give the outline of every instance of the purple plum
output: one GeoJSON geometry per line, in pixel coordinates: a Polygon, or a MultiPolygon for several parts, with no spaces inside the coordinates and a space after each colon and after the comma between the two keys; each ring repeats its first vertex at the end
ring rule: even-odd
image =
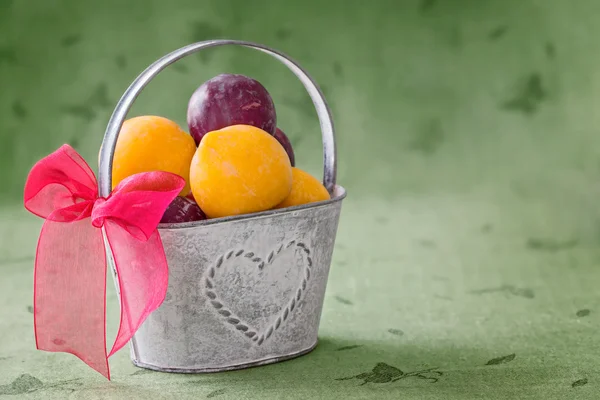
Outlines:
{"type": "Polygon", "coordinates": [[[194,201],[187,197],[177,196],[170,204],[167,208],[160,222],[163,223],[179,223],[197,221],[206,219],[205,215],[198,205],[194,201]]]}
{"type": "Polygon", "coordinates": [[[293,149],[290,141],[286,134],[280,129],[276,127],[276,131],[274,135],[274,136],[281,144],[285,150],[289,157],[291,164],[291,166],[295,166],[295,157],[293,149]]]}
{"type": "Polygon", "coordinates": [[[257,81],[244,75],[234,74],[220,74],[202,84],[192,95],[188,103],[187,122],[190,133],[198,145],[205,134],[209,132],[233,125],[249,125],[257,127],[274,136],[277,123],[276,112],[272,98],[264,86],[257,81]]]}

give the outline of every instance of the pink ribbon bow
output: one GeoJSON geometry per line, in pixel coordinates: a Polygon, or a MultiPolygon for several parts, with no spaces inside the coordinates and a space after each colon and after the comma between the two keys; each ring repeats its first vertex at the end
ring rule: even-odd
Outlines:
{"type": "Polygon", "coordinates": [[[93,172],[81,156],[70,146],[64,145],[56,151],[38,162],[30,172],[24,189],[24,205],[28,211],[45,219],[39,238],[35,262],[34,293],[34,318],[36,345],[39,350],[71,353],[110,380],[108,358],[125,345],[150,313],[159,307],[165,298],[168,282],[168,265],[157,227],[168,205],[180,192],[186,183],[181,177],[167,172],[149,172],[134,175],[122,181],[107,199],[98,197],[97,182],[93,172]],[[106,345],[106,252],[103,241],[102,226],[105,231],[119,279],[121,316],[119,330],[112,349],[108,355],[106,345]]]}

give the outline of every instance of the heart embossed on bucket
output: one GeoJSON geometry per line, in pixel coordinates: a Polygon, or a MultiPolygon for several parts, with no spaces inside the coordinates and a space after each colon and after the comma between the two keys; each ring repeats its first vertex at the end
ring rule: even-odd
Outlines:
{"type": "Polygon", "coordinates": [[[302,242],[292,240],[275,248],[263,258],[251,251],[243,249],[231,250],[217,259],[214,265],[207,270],[204,279],[206,289],[205,293],[213,307],[223,320],[258,345],[271,337],[274,332],[282,327],[294,311],[298,308],[311,276],[312,259],[310,249],[302,242]]]}

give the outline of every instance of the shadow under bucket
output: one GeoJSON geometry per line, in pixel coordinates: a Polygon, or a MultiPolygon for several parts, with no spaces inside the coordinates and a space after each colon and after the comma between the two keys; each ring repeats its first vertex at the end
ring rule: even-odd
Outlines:
{"type": "Polygon", "coordinates": [[[331,200],[299,206],[245,215],[180,224],[160,224],[159,229],[169,267],[169,286],[164,303],[147,318],[130,342],[131,356],[134,365],[159,371],[187,373],[215,372],[244,368],[281,361],[308,353],[316,346],[318,331],[342,202],[346,195],[345,190],[336,184],[335,138],[330,112],[321,92],[311,78],[293,61],[281,53],[258,44],[229,40],[216,40],[192,44],[170,53],[153,64],[136,79],[122,97],[109,122],[100,154],[99,185],[101,196],[108,196],[111,188],[112,157],[120,128],[131,106],[143,88],[164,68],[183,57],[205,48],[231,44],[257,49],[274,57],[289,67],[303,83],[315,105],[323,137],[324,172],[323,183],[331,195],[331,200]]]}

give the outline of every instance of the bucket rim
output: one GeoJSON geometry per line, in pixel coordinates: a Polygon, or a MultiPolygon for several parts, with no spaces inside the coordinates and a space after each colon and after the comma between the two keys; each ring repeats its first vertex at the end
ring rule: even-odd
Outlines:
{"type": "Polygon", "coordinates": [[[334,195],[331,199],[327,200],[279,209],[272,209],[264,211],[231,216],[208,219],[204,220],[180,223],[160,223],[157,227],[159,231],[173,231],[196,228],[196,227],[213,225],[236,221],[261,218],[294,213],[302,210],[311,209],[323,208],[342,201],[346,198],[347,192],[345,188],[336,184],[333,191],[334,195]]]}

